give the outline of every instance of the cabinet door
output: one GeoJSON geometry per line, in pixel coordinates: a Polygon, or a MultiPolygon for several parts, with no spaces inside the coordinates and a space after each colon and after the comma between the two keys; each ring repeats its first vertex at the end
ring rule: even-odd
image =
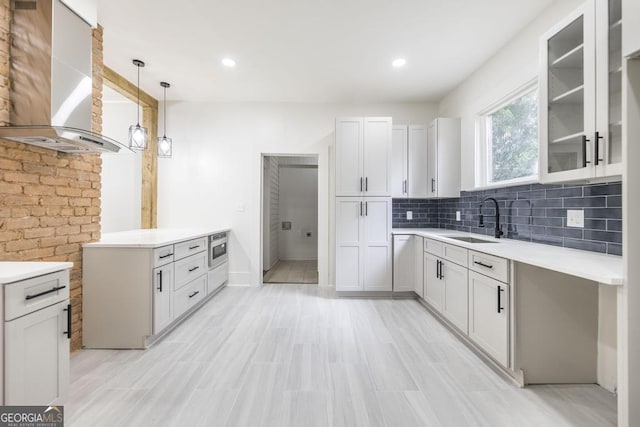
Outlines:
{"type": "Polygon", "coordinates": [[[391,184],[392,192],[392,196],[395,198],[407,197],[408,193],[407,192],[407,174],[408,168],[407,164],[408,160],[407,141],[407,125],[394,125],[392,133],[392,180],[391,184]]]}
{"type": "Polygon", "coordinates": [[[437,165],[436,183],[437,197],[441,198],[446,197],[460,197],[460,172],[461,158],[460,145],[461,123],[459,118],[436,118],[437,126],[437,157],[436,161],[437,165]]]}
{"type": "Polygon", "coordinates": [[[540,52],[541,58],[540,95],[540,149],[541,179],[546,182],[588,178],[595,175],[594,162],[595,104],[595,63],[594,6],[593,2],[586,2],[564,20],[545,34],[541,40],[540,52]]]}
{"type": "Polygon", "coordinates": [[[423,262],[424,255],[423,242],[423,238],[419,236],[414,236],[414,263],[415,269],[414,290],[417,295],[423,298],[424,296],[424,260],[423,262]]]}
{"type": "Polygon", "coordinates": [[[362,278],[362,272],[364,233],[363,219],[364,211],[364,204],[361,198],[337,197],[336,203],[336,291],[355,291],[362,290],[363,279],[362,278]]]}
{"type": "Polygon", "coordinates": [[[424,253],[424,298],[433,308],[442,313],[444,302],[444,281],[439,278],[439,259],[433,255],[428,253],[424,253]]]}
{"type": "Polygon", "coordinates": [[[157,268],[153,270],[153,321],[153,335],[160,332],[173,321],[173,300],[172,296],[174,287],[174,264],[173,263],[157,268]]]}
{"type": "Polygon", "coordinates": [[[5,376],[5,405],[45,405],[62,400],[66,397],[69,385],[69,339],[65,333],[70,327],[67,320],[68,301],[64,301],[5,323],[5,364],[4,368],[5,376]]]}
{"type": "Polygon", "coordinates": [[[413,291],[415,287],[415,274],[414,239],[414,235],[394,235],[393,240],[393,291],[413,291]]]}
{"type": "Polygon", "coordinates": [[[392,122],[390,117],[382,117],[380,118],[364,118],[364,149],[363,153],[364,161],[364,177],[365,181],[364,186],[366,196],[391,196],[391,156],[392,122]]]}
{"type": "Polygon", "coordinates": [[[391,198],[376,198],[364,198],[364,217],[365,231],[364,235],[365,239],[364,248],[364,289],[375,291],[392,291],[392,255],[391,232],[391,198]]]}
{"type": "Polygon", "coordinates": [[[413,198],[424,197],[428,197],[428,182],[427,171],[428,167],[427,142],[427,127],[424,125],[409,125],[408,130],[408,196],[413,198]]]}
{"type": "Polygon", "coordinates": [[[464,333],[468,334],[468,270],[464,267],[448,261],[443,261],[442,272],[444,283],[444,299],[443,312],[444,316],[464,333]]]}
{"type": "Polygon", "coordinates": [[[596,88],[597,92],[596,131],[594,137],[594,162],[597,176],[610,176],[622,174],[622,33],[623,29],[621,7],[621,0],[595,1],[596,31],[596,52],[598,59],[596,63],[596,88]]]}
{"type": "Polygon", "coordinates": [[[469,337],[497,361],[506,367],[508,366],[509,320],[509,286],[503,283],[474,272],[469,271],[469,337]]]}
{"type": "Polygon", "coordinates": [[[336,173],[335,177],[336,181],[336,196],[357,196],[361,194],[364,188],[363,155],[364,120],[361,118],[344,118],[336,120],[336,173]]]}
{"type": "Polygon", "coordinates": [[[438,130],[437,121],[433,121],[429,126],[427,130],[427,197],[432,198],[438,196],[437,188],[438,184],[437,180],[438,172],[438,164],[437,160],[438,152],[438,130]]]}

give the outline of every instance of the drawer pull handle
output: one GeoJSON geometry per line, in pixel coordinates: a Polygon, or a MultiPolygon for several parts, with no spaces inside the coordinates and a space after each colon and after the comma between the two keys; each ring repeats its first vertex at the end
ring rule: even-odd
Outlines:
{"type": "Polygon", "coordinates": [[[66,334],[68,339],[71,339],[72,335],[72,305],[68,304],[66,309],[62,310],[67,312],[67,330],[63,333],[66,334]]]}
{"type": "Polygon", "coordinates": [[[502,307],[501,294],[504,290],[499,286],[497,288],[497,313],[501,313],[502,310],[504,310],[504,307],[502,307]]]}
{"type": "Polygon", "coordinates": [[[195,291],[193,294],[189,295],[189,298],[191,298],[197,295],[198,293],[199,295],[199,291],[195,291]]]}
{"type": "Polygon", "coordinates": [[[187,271],[192,272],[198,269],[199,267],[200,266],[196,266],[192,268],[187,271]]]}
{"type": "Polygon", "coordinates": [[[41,292],[33,295],[26,295],[25,299],[28,300],[30,300],[38,297],[43,296],[47,294],[55,292],[62,289],[66,288],[66,286],[58,286],[46,291],[41,292]]]}
{"type": "Polygon", "coordinates": [[[191,246],[190,245],[189,250],[192,250],[200,247],[200,245],[195,245],[197,246],[191,246]]]}
{"type": "Polygon", "coordinates": [[[169,254],[159,256],[159,259],[163,259],[174,255],[173,253],[169,253],[169,254]]]}
{"type": "Polygon", "coordinates": [[[492,269],[493,267],[493,265],[486,264],[482,262],[478,261],[474,261],[474,263],[483,267],[489,268],[492,269]]]}

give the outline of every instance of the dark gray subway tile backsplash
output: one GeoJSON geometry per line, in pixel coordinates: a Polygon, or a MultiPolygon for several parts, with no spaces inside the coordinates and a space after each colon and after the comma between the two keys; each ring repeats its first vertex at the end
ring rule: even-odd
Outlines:
{"type": "Polygon", "coordinates": [[[622,218],[621,181],[608,183],[579,185],[573,184],[542,184],[522,185],[475,191],[462,191],[460,198],[440,199],[393,199],[392,223],[394,228],[441,228],[490,235],[494,233],[495,211],[492,202],[485,203],[483,209],[485,228],[479,227],[479,204],[486,197],[493,197],[498,200],[500,211],[500,223],[507,238],[618,255],[622,255],[622,218]],[[567,227],[566,218],[568,209],[584,210],[584,228],[567,227]],[[406,220],[406,211],[413,211],[413,220],[406,220]],[[461,221],[456,221],[456,211],[461,211],[461,221]]]}

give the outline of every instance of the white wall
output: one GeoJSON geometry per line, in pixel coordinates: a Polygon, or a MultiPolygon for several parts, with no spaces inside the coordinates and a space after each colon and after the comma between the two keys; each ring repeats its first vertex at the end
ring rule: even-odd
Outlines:
{"type": "Polygon", "coordinates": [[[229,226],[233,229],[230,240],[230,284],[260,284],[261,270],[260,246],[262,240],[260,219],[262,210],[260,197],[262,174],[261,154],[293,153],[318,155],[318,226],[319,246],[318,261],[321,285],[333,284],[333,208],[332,204],[333,184],[330,168],[334,145],[335,118],[339,116],[392,116],[394,121],[406,123],[427,123],[435,117],[435,106],[418,104],[358,105],[262,103],[244,104],[214,103],[190,103],[169,103],[167,112],[171,125],[168,132],[174,141],[174,157],[163,162],[159,169],[158,198],[158,223],[160,227],[207,226],[229,226]]]}
{"type": "MultiPolygon", "coordinates": [[[[103,233],[139,229],[141,224],[141,152],[133,153],[122,151],[118,153],[102,153],[102,194],[101,229],[103,233]]],[[[103,134],[127,146],[129,126],[135,121],[137,107],[132,101],[110,103],[106,101],[103,105],[103,134]]]]}
{"type": "Polygon", "coordinates": [[[289,221],[293,224],[290,230],[280,230],[279,243],[279,255],[281,260],[316,260],[318,254],[317,250],[318,242],[317,230],[318,216],[318,172],[317,167],[298,167],[281,165],[279,176],[279,211],[280,221],[289,221]],[[311,237],[307,237],[307,233],[311,233],[311,237]]]}
{"type": "Polygon", "coordinates": [[[438,115],[444,117],[460,117],[462,123],[461,136],[462,140],[461,155],[461,184],[463,190],[473,189],[475,174],[475,121],[478,113],[538,76],[539,70],[539,58],[538,51],[541,35],[581,4],[584,0],[558,0],[548,8],[491,58],[460,85],[442,99],[438,107],[438,115]]]}

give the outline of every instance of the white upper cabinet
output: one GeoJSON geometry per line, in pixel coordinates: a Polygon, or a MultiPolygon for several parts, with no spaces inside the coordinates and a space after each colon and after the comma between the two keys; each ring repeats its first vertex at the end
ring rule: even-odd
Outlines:
{"type": "Polygon", "coordinates": [[[406,125],[394,125],[392,129],[392,197],[397,198],[404,198],[408,197],[407,183],[408,179],[408,150],[407,135],[408,129],[406,125]]]}
{"type": "Polygon", "coordinates": [[[637,57],[640,53],[640,3],[636,0],[622,0],[622,10],[624,11],[623,22],[624,23],[622,32],[623,38],[622,40],[623,56],[628,57],[637,57]]]}
{"type": "Polygon", "coordinates": [[[461,132],[460,123],[460,119],[454,118],[436,118],[429,126],[427,130],[427,197],[434,198],[459,197],[460,193],[460,166],[461,162],[460,143],[460,136],[461,132]]]}
{"type": "Polygon", "coordinates": [[[541,181],[549,182],[621,175],[621,107],[622,59],[621,41],[622,37],[621,0],[598,1],[590,0],[542,36],[540,47],[540,151],[541,181]]]}
{"type": "Polygon", "coordinates": [[[361,196],[363,188],[363,152],[364,122],[363,118],[342,118],[336,120],[336,196],[361,196]]]}
{"type": "Polygon", "coordinates": [[[336,196],[391,196],[392,128],[392,121],[390,117],[368,117],[364,118],[341,118],[336,120],[336,196]]]}
{"type": "Polygon", "coordinates": [[[427,185],[427,126],[423,125],[393,125],[392,150],[392,196],[395,198],[424,198],[428,196],[427,185]]]}

